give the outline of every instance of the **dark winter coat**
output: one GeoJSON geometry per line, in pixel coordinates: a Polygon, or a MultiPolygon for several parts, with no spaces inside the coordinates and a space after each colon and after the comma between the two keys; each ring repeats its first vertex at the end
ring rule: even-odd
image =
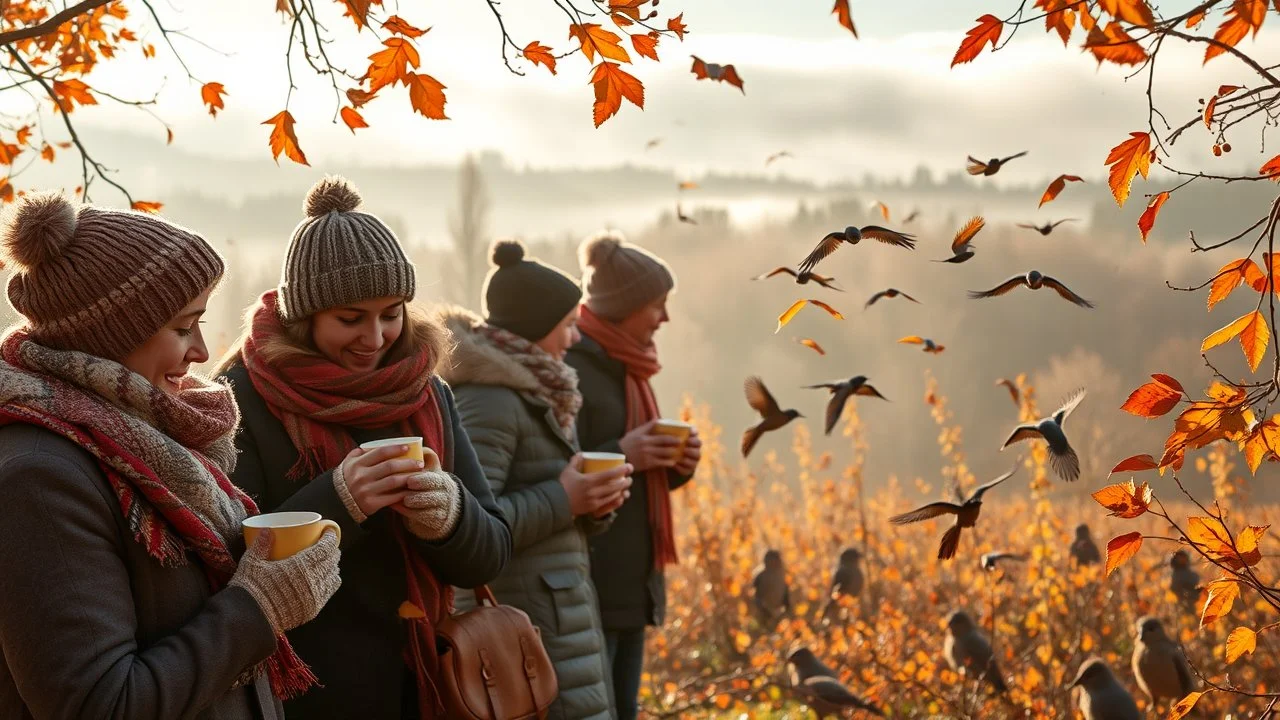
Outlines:
{"type": "MultiPolygon", "coordinates": [[[[605,630],[632,630],[663,623],[665,615],[666,596],[664,573],[654,567],[651,532],[648,517],[647,479],[644,473],[636,473],[630,497],[620,508],[610,530],[590,539],[590,558],[594,582],[599,596],[602,620],[605,630]]],[[[626,434],[625,365],[607,355],[599,343],[584,334],[582,341],[570,349],[565,361],[577,370],[584,403],[578,419],[578,436],[582,450],[620,453],[619,441],[626,434]]],[[[668,471],[668,484],[673,491],[690,479],[668,471]]]]}
{"type": "MultiPolygon", "coordinates": [[[[481,318],[457,308],[445,316],[456,343],[449,368],[440,372],[455,391],[459,413],[494,493],[512,529],[513,559],[490,586],[500,602],[523,609],[540,629],[542,640],[555,666],[560,693],[548,716],[555,720],[581,719],[606,720],[612,716],[607,675],[607,653],[589,566],[587,532],[604,532],[609,521],[575,520],[559,475],[577,449],[577,439],[562,432],[548,403],[534,395],[540,384],[532,372],[472,328],[481,318]]],[[[458,608],[475,604],[460,591],[458,608]]]]}
{"type": "Polygon", "coordinates": [[[264,674],[251,686],[231,687],[237,677],[275,652],[275,633],[255,600],[243,588],[228,588],[212,594],[203,568],[193,553],[185,566],[165,567],[147,553],[127,525],[115,494],[93,456],[71,441],[48,430],[23,423],[0,427],[0,685],[0,718],[7,720],[43,719],[94,720],[100,719],[137,720],[188,718],[207,720],[278,720],[284,716],[264,674]]]}
{"type": "MultiPolygon", "coordinates": [[[[366,718],[372,720],[400,719],[403,707],[416,707],[416,686],[402,656],[409,636],[397,610],[408,597],[404,561],[389,522],[390,509],[378,513],[357,525],[334,490],[331,469],[308,482],[291,481],[285,476],[300,456],[283,427],[254,387],[245,368],[237,362],[224,375],[231,383],[243,416],[236,444],[241,454],[232,480],[257,501],[262,512],[313,511],[341,525],[341,587],[316,618],[287,635],[300,657],[309,664],[323,686],[285,704],[288,720],[312,718],[366,718]]],[[[445,456],[466,490],[461,518],[452,536],[441,542],[413,541],[441,582],[469,589],[494,580],[511,554],[511,535],[460,422],[449,387],[435,377],[431,383],[445,421],[445,456]]],[[[357,443],[400,435],[394,425],[378,430],[348,429],[357,443]]]]}

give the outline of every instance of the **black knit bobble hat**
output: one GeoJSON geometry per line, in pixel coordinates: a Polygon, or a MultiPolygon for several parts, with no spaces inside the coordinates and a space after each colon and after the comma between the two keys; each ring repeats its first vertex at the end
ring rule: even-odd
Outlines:
{"type": "Polygon", "coordinates": [[[514,333],[532,342],[538,342],[554,329],[581,301],[582,291],[577,282],[559,269],[532,259],[525,259],[526,247],[517,240],[499,240],[491,248],[491,262],[494,267],[487,276],[483,290],[483,309],[486,322],[514,333]]]}

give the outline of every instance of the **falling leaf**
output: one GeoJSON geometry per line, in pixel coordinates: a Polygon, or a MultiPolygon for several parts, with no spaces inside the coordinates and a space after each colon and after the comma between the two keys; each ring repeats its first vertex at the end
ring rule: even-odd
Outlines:
{"type": "MultiPolygon", "coordinates": [[[[1109,515],[1126,519],[1136,518],[1147,512],[1152,499],[1152,493],[1150,488],[1145,482],[1140,486],[1135,487],[1134,481],[1131,479],[1126,483],[1110,485],[1092,494],[1093,498],[1104,507],[1111,511],[1109,515]]],[[[1154,468],[1154,459],[1151,464],[1154,468]]]]}
{"type": "Polygon", "coordinates": [[[832,13],[838,15],[838,22],[852,33],[855,38],[858,38],[857,30],[853,22],[849,4],[849,0],[836,0],[832,13]]]}
{"type": "Polygon", "coordinates": [[[132,209],[137,211],[149,213],[159,213],[163,206],[163,204],[158,202],[140,201],[134,201],[131,206],[132,209]]]}
{"type": "Polygon", "coordinates": [[[1229,613],[1240,593],[1239,583],[1232,579],[1220,579],[1212,582],[1207,586],[1208,594],[1200,620],[1200,627],[1206,627],[1229,613]]]}
{"type": "Polygon", "coordinates": [[[617,64],[602,61],[595,69],[592,79],[594,85],[596,100],[593,108],[595,126],[599,127],[605,120],[617,113],[621,106],[621,100],[625,98],[642,109],[644,104],[644,88],[640,81],[626,72],[617,64]]]}
{"type": "Polygon", "coordinates": [[[1260,169],[1259,174],[1263,177],[1268,177],[1277,182],[1280,182],[1280,154],[1265,163],[1260,169]]]}
{"type": "Polygon", "coordinates": [[[775,334],[783,327],[789,323],[800,311],[805,306],[810,303],[823,309],[827,312],[834,318],[839,320],[843,320],[843,315],[825,303],[817,300],[807,299],[801,299],[792,304],[788,309],[778,317],[778,322],[775,334]]]}
{"type": "Polygon", "coordinates": [[[619,43],[621,39],[618,35],[596,24],[575,24],[570,24],[569,38],[579,40],[583,52],[588,62],[594,62],[594,57],[598,53],[604,58],[627,63],[631,62],[629,55],[619,43]]]}
{"type": "Polygon", "coordinates": [[[1092,52],[1099,64],[1105,61],[1120,65],[1139,65],[1147,59],[1147,51],[1126,32],[1120,23],[1112,21],[1103,30],[1096,26],[1089,32],[1084,47],[1092,52]]]}
{"type": "Polygon", "coordinates": [[[687,26],[682,22],[683,13],[681,13],[675,17],[668,20],[667,25],[668,31],[675,33],[681,41],[687,31],[687,26]]]}
{"type": "Polygon", "coordinates": [[[1149,382],[1134,390],[1120,409],[1140,417],[1153,418],[1160,417],[1173,409],[1182,397],[1182,388],[1174,388],[1157,378],[1155,382],[1149,382]]]}
{"type": "Polygon", "coordinates": [[[224,102],[222,96],[226,94],[223,85],[217,82],[210,82],[204,84],[201,88],[201,94],[202,102],[208,105],[209,111],[212,116],[216,117],[218,110],[224,108],[224,102]]]}
{"type": "Polygon", "coordinates": [[[1150,135],[1145,132],[1130,132],[1131,137],[1111,150],[1105,162],[1110,165],[1109,184],[1118,205],[1123,206],[1129,195],[1131,184],[1136,174],[1140,173],[1145,179],[1148,175],[1150,164],[1150,135]]]}
{"type": "Polygon", "coordinates": [[[1110,471],[1109,476],[1121,472],[1133,472],[1154,469],[1158,467],[1158,463],[1150,454],[1142,454],[1129,457],[1119,463],[1110,471]]]}
{"type": "Polygon", "coordinates": [[[300,148],[294,130],[294,118],[286,109],[261,124],[273,126],[270,136],[269,141],[273,156],[278,165],[278,157],[282,152],[290,159],[300,164],[309,165],[304,153],[300,148]]]}
{"type": "Polygon", "coordinates": [[[1166,191],[1162,191],[1153,196],[1146,208],[1140,217],[1138,223],[1143,243],[1146,243],[1150,232],[1154,225],[1157,216],[1162,206],[1170,198],[1170,193],[1166,191]]]}
{"type": "Polygon", "coordinates": [[[1167,720],[1180,720],[1186,716],[1195,706],[1203,695],[1210,691],[1193,691],[1180,700],[1170,710],[1167,720]]]}
{"type": "Polygon", "coordinates": [[[353,107],[357,108],[361,107],[374,97],[375,93],[365,91],[357,88],[346,89],[346,94],[353,107]]]}
{"type": "Polygon", "coordinates": [[[648,57],[655,61],[659,61],[656,51],[659,37],[655,32],[648,34],[634,34],[630,35],[633,47],[637,54],[643,56],[648,57]]]}
{"type": "Polygon", "coordinates": [[[809,302],[816,306],[821,308],[824,310],[834,318],[838,320],[842,320],[845,318],[842,314],[826,303],[822,301],[810,299],[809,302]]]}
{"type": "Polygon", "coordinates": [[[556,58],[552,55],[550,47],[542,45],[536,40],[529,43],[522,51],[522,55],[532,63],[536,65],[541,64],[547,67],[551,74],[556,75],[556,58]]]}
{"type": "Polygon", "coordinates": [[[340,115],[345,124],[349,127],[353,134],[357,128],[365,128],[369,127],[365,120],[355,109],[348,107],[343,107],[340,111],[340,115]]]}
{"type": "Polygon", "coordinates": [[[798,343],[812,349],[820,355],[825,356],[826,354],[825,350],[815,341],[809,338],[799,339],[798,343]]]}
{"type": "Polygon", "coordinates": [[[1251,654],[1256,650],[1257,638],[1255,631],[1246,627],[1238,627],[1230,633],[1227,640],[1225,654],[1225,660],[1227,664],[1232,664],[1244,654],[1251,654]]]}
{"type": "Polygon", "coordinates": [[[1142,532],[1132,532],[1112,538],[1107,544],[1106,565],[1106,576],[1110,576],[1117,568],[1135,555],[1141,547],[1143,542],[1142,532]]]}
{"type": "Polygon", "coordinates": [[[980,54],[984,46],[988,43],[994,48],[1001,35],[1003,27],[1003,21],[990,14],[986,14],[977,19],[978,25],[968,31],[953,59],[951,67],[961,63],[971,62],[980,54]]]}
{"type": "Polygon", "coordinates": [[[1247,283],[1256,288],[1265,287],[1266,278],[1256,264],[1250,258],[1242,258],[1230,262],[1225,265],[1215,274],[1207,300],[1207,306],[1209,311],[1218,303],[1226,299],[1241,283],[1247,283]]]}
{"type": "Polygon", "coordinates": [[[1241,13],[1241,2],[1237,0],[1227,11],[1227,18],[1215,33],[1214,38],[1220,44],[1208,44],[1203,62],[1205,63],[1227,51],[1222,46],[1234,47],[1247,35],[1252,26],[1246,16],[1248,8],[1254,0],[1243,0],[1246,12],[1241,13]]]}
{"type": "Polygon", "coordinates": [[[1051,182],[1043,194],[1039,204],[1041,206],[1055,199],[1063,190],[1067,182],[1084,182],[1081,177],[1073,175],[1064,174],[1059,176],[1051,182]]]}
{"type": "Polygon", "coordinates": [[[430,119],[441,120],[448,119],[444,110],[446,99],[444,92],[445,86],[431,76],[424,73],[409,73],[406,82],[409,88],[409,96],[413,109],[430,119]]]}
{"type": "Polygon", "coordinates": [[[879,210],[882,216],[885,221],[890,221],[890,211],[888,207],[883,202],[877,201],[875,205],[879,210]]]}
{"type": "Polygon", "coordinates": [[[407,82],[410,67],[417,69],[420,61],[418,52],[409,40],[399,37],[389,37],[383,43],[386,48],[368,56],[371,63],[364,77],[370,81],[370,93],[375,93],[383,87],[402,81],[407,82]]]}
{"type": "Polygon", "coordinates": [[[387,20],[382,23],[382,27],[393,34],[397,34],[412,38],[416,38],[423,35],[428,31],[414,27],[398,16],[392,15],[387,20]]]}

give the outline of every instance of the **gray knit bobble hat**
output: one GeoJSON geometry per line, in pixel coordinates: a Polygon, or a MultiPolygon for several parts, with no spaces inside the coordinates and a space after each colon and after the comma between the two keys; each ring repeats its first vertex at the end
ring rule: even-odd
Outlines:
{"type": "Polygon", "coordinates": [[[353,185],[340,176],[327,176],[310,188],[304,204],[305,218],[295,228],[287,250],[279,288],[280,312],[284,322],[300,320],[322,310],[375,298],[398,296],[411,301],[415,293],[415,269],[405,255],[394,233],[375,215],[360,211],[361,197],[353,185]]]}
{"type": "Polygon", "coordinates": [[[676,279],[669,266],[661,259],[639,246],[625,242],[618,233],[606,232],[585,240],[579,250],[586,304],[593,313],[609,321],[618,322],[674,288],[676,279]]]}

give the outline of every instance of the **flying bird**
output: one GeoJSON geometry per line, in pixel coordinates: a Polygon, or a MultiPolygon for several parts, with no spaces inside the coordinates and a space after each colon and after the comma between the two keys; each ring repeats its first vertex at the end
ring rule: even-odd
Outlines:
{"type": "Polygon", "coordinates": [[[968,162],[966,167],[967,171],[970,175],[977,175],[990,176],[994,175],[1008,162],[1012,160],[1026,155],[1028,151],[1023,151],[1016,154],[1003,158],[993,158],[984,163],[971,156],[967,157],[968,162]]]}
{"type": "Polygon", "coordinates": [[[1135,643],[1131,660],[1132,669],[1141,690],[1151,699],[1152,707],[1158,706],[1163,698],[1174,704],[1196,688],[1191,670],[1180,646],[1167,635],[1160,620],[1156,617],[1146,616],[1137,621],[1135,643]]]}
{"type": "Polygon", "coordinates": [[[656,147],[661,144],[663,138],[653,138],[648,141],[645,146],[645,152],[656,147]]]}
{"type": "Polygon", "coordinates": [[[1184,550],[1178,550],[1170,557],[1170,589],[1187,609],[1194,612],[1200,596],[1200,575],[1191,566],[1189,554],[1184,550]]]}
{"type": "Polygon", "coordinates": [[[984,493],[1015,475],[1021,458],[1010,471],[992,481],[973,490],[960,504],[944,501],[933,502],[909,512],[889,517],[889,523],[900,525],[917,522],[949,514],[956,515],[955,523],[944,535],[940,544],[938,558],[944,560],[951,559],[955,555],[963,528],[973,528],[977,523],[984,493]]]}
{"type": "Polygon", "coordinates": [[[787,661],[793,666],[792,689],[800,700],[807,705],[823,720],[829,716],[844,716],[849,709],[862,710],[876,716],[883,717],[882,711],[856,695],[840,682],[834,670],[824,664],[808,648],[800,648],[791,654],[787,661]]]}
{"type": "Polygon", "coordinates": [[[1008,391],[1012,399],[1016,406],[1021,407],[1019,390],[1013,382],[1005,378],[1000,378],[994,384],[998,386],[1004,386],[1008,391]]]}
{"type": "Polygon", "coordinates": [[[915,236],[874,225],[860,227],[848,226],[842,231],[834,231],[827,234],[798,267],[801,272],[809,271],[821,261],[834,252],[844,243],[855,245],[865,238],[908,249],[915,249],[915,236]]]}
{"type": "Polygon", "coordinates": [[[912,302],[919,303],[915,298],[895,288],[888,288],[888,289],[877,292],[866,302],[864,309],[868,308],[882,298],[893,298],[901,296],[912,302]]]}
{"type": "Polygon", "coordinates": [[[973,239],[985,225],[985,219],[981,216],[975,216],[957,231],[951,246],[953,256],[943,260],[937,260],[933,262],[944,262],[957,264],[965,262],[973,257],[974,251],[971,244],[973,239]]]}
{"type": "Polygon", "coordinates": [[[1001,694],[1007,692],[1007,687],[994,657],[990,642],[966,612],[958,610],[950,614],[947,621],[947,633],[944,643],[944,657],[949,667],[954,671],[985,678],[992,688],[1001,694]]]}
{"type": "Polygon", "coordinates": [[[920,211],[913,209],[904,220],[904,224],[913,222],[920,214],[920,211]]]}
{"type": "Polygon", "coordinates": [[[1070,555],[1078,565],[1092,565],[1101,562],[1102,558],[1099,550],[1091,535],[1090,529],[1087,524],[1082,523],[1077,526],[1074,539],[1070,547],[1070,555]]]}
{"type": "Polygon", "coordinates": [[[920,344],[924,346],[922,350],[929,353],[940,353],[945,350],[945,346],[936,343],[932,340],[927,338],[923,338],[919,336],[907,336],[898,340],[899,343],[914,344],[920,344]]]}
{"type": "Polygon", "coordinates": [[[1047,223],[1044,225],[1039,226],[1032,224],[1017,224],[1017,227],[1031,229],[1038,231],[1043,236],[1048,236],[1057,226],[1070,221],[1076,221],[1076,218],[1067,218],[1054,222],[1047,223]]]}
{"type": "Polygon", "coordinates": [[[781,554],[776,549],[767,549],[763,559],[763,568],[753,577],[753,601],[760,621],[767,624],[775,622],[791,609],[789,590],[786,579],[786,571],[781,554]]]}
{"type": "Polygon", "coordinates": [[[781,410],[775,400],[759,377],[751,376],[744,383],[744,389],[748,403],[762,418],[761,422],[745,430],[742,436],[741,449],[744,458],[748,456],[751,450],[764,433],[781,428],[798,417],[804,417],[795,409],[781,410]]]}
{"type": "Polygon", "coordinates": [[[1080,687],[1079,708],[1083,714],[1085,720],[1140,720],[1141,716],[1132,695],[1122,686],[1110,669],[1101,658],[1096,656],[1088,659],[1081,665],[1073,681],[1069,684],[1069,688],[1080,687]]]}
{"type": "Polygon", "coordinates": [[[778,267],[773,270],[755,277],[751,280],[761,280],[774,277],[781,274],[786,274],[792,276],[795,280],[796,284],[804,285],[812,281],[826,288],[838,291],[844,291],[833,285],[834,278],[819,275],[810,271],[797,272],[789,267],[778,267]]]}
{"type": "Polygon", "coordinates": [[[732,64],[722,66],[714,63],[707,63],[692,54],[693,62],[691,70],[698,80],[709,79],[715,81],[728,83],[736,87],[745,94],[743,81],[732,64]]]}
{"type": "Polygon", "coordinates": [[[1048,445],[1051,465],[1059,477],[1067,481],[1075,481],[1080,475],[1079,459],[1075,451],[1070,445],[1063,429],[1063,425],[1067,417],[1079,404],[1085,396],[1085,390],[1081,387],[1051,416],[1032,423],[1018,425],[1001,447],[1001,451],[1016,442],[1032,439],[1043,439],[1048,445]]]}
{"type": "Polygon", "coordinates": [[[1011,561],[1012,562],[1022,562],[1027,559],[1025,555],[1000,551],[985,553],[980,557],[980,565],[984,570],[991,571],[996,570],[1001,562],[1011,561]]]}
{"type": "Polygon", "coordinates": [[[806,389],[828,389],[832,395],[826,407],[825,424],[825,434],[829,435],[837,422],[849,397],[856,395],[871,396],[886,400],[874,387],[869,384],[867,376],[860,375],[841,381],[834,381],[807,386],[806,389]]]}
{"type": "Polygon", "coordinates": [[[677,206],[677,217],[679,221],[691,224],[697,224],[697,221],[690,216],[684,214],[681,206],[678,201],[677,206]]]}
{"type": "Polygon", "coordinates": [[[1053,289],[1058,295],[1078,306],[1088,308],[1095,307],[1092,303],[1073,292],[1060,281],[1050,276],[1044,275],[1038,271],[1032,270],[1025,274],[1011,277],[993,289],[982,291],[969,291],[968,296],[972,299],[983,299],[1003,295],[1020,286],[1025,286],[1033,290],[1037,290],[1046,287],[1053,289]]]}
{"type": "Polygon", "coordinates": [[[786,150],[778,152],[769,155],[765,162],[766,166],[770,165],[777,160],[784,158],[789,158],[794,157],[786,150]]]}

